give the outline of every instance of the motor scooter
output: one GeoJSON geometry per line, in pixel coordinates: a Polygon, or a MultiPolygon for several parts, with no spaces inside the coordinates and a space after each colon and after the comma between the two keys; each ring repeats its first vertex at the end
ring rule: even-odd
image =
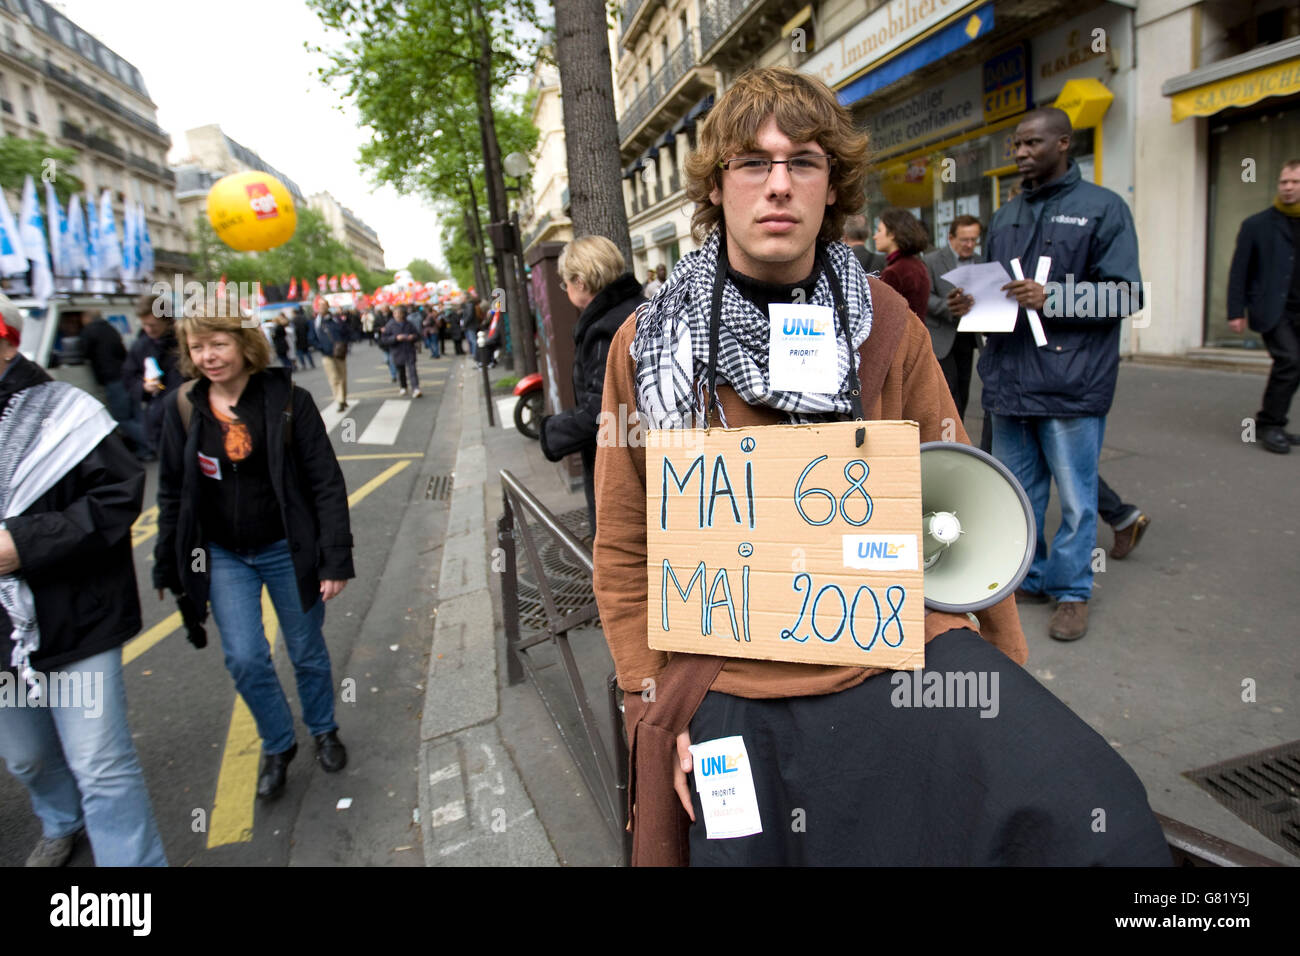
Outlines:
{"type": "Polygon", "coordinates": [[[540,439],[540,423],[544,409],[544,400],[543,382],[541,373],[533,373],[523,377],[514,387],[513,393],[518,399],[514,411],[514,420],[517,430],[525,436],[535,440],[540,439]]]}

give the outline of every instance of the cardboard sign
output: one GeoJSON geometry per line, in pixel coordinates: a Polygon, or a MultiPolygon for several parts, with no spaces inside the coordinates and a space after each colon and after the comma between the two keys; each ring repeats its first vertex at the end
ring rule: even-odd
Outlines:
{"type": "Polygon", "coordinates": [[[646,452],[649,647],[657,650],[770,660],[907,669],[921,668],[924,654],[919,433],[916,422],[840,422],[733,429],[649,431],[646,452]],[[856,445],[858,429],[865,429],[865,443],[856,445]]]}

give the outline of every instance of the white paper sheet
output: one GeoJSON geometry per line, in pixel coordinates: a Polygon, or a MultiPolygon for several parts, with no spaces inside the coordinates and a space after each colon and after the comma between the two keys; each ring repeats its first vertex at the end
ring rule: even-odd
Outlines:
{"type": "Polygon", "coordinates": [[[942,275],[942,279],[961,289],[975,300],[970,312],[960,318],[958,332],[1011,332],[1014,328],[1019,307],[1015,300],[1008,298],[1001,288],[1013,280],[1000,262],[961,265],[942,275]]]}

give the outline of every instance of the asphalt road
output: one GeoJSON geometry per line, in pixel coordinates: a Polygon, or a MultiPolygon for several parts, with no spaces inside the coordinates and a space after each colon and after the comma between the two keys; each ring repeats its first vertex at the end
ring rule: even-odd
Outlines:
{"type": "MultiPolygon", "coordinates": [[[[299,749],[283,797],[271,804],[257,802],[254,791],[260,746],[256,731],[225,669],[216,627],[208,620],[209,646],[198,651],[187,642],[172,600],[160,602],[150,587],[157,468],[149,465],[144,514],[135,529],[135,561],[144,618],[144,632],[124,649],[129,718],[169,861],[173,865],[424,865],[419,828],[416,762],[430,622],[413,621],[416,594],[436,586],[437,559],[428,540],[404,540],[401,529],[409,504],[425,500],[421,465],[438,420],[444,387],[456,359],[420,359],[423,399],[399,397],[378,349],[362,343],[349,361],[350,409],[336,414],[322,369],[299,372],[295,381],[315,395],[340,461],[350,497],[356,578],[328,606],[325,631],[337,687],[336,716],[350,760],[343,772],[327,776],[314,761],[314,746],[301,719],[291,668],[277,634],[273,655],[297,723],[299,749]]],[[[41,833],[23,788],[8,772],[0,774],[0,865],[21,865],[41,833]]],[[[81,840],[70,865],[94,865],[89,843],[81,840]]]]}

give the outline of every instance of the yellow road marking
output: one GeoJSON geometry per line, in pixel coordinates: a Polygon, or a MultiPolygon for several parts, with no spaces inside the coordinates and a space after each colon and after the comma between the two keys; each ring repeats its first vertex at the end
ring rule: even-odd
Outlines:
{"type": "Polygon", "coordinates": [[[155,505],[141,512],[139,516],[132,526],[132,547],[137,548],[154,536],[157,532],[158,507],[155,505]]]}
{"type": "Polygon", "coordinates": [[[369,481],[349,496],[348,501],[349,509],[353,508],[368,495],[411,464],[411,460],[404,460],[396,463],[374,478],[369,481]]]}
{"type": "MultiPolygon", "coordinates": [[[[257,778],[261,753],[261,742],[254,719],[241,696],[236,694],[210,820],[207,848],[252,840],[257,778]]],[[[273,657],[278,623],[268,592],[264,587],[262,594],[262,623],[273,657]]]]}
{"type": "Polygon", "coordinates": [[[181,614],[178,610],[143,633],[130,641],[124,646],[122,664],[126,666],[181,627],[183,623],[181,614]]]}
{"type": "Polygon", "coordinates": [[[424,458],[424,453],[376,453],[372,454],[338,455],[337,458],[340,461],[359,460],[378,460],[409,459],[424,458]]]}

